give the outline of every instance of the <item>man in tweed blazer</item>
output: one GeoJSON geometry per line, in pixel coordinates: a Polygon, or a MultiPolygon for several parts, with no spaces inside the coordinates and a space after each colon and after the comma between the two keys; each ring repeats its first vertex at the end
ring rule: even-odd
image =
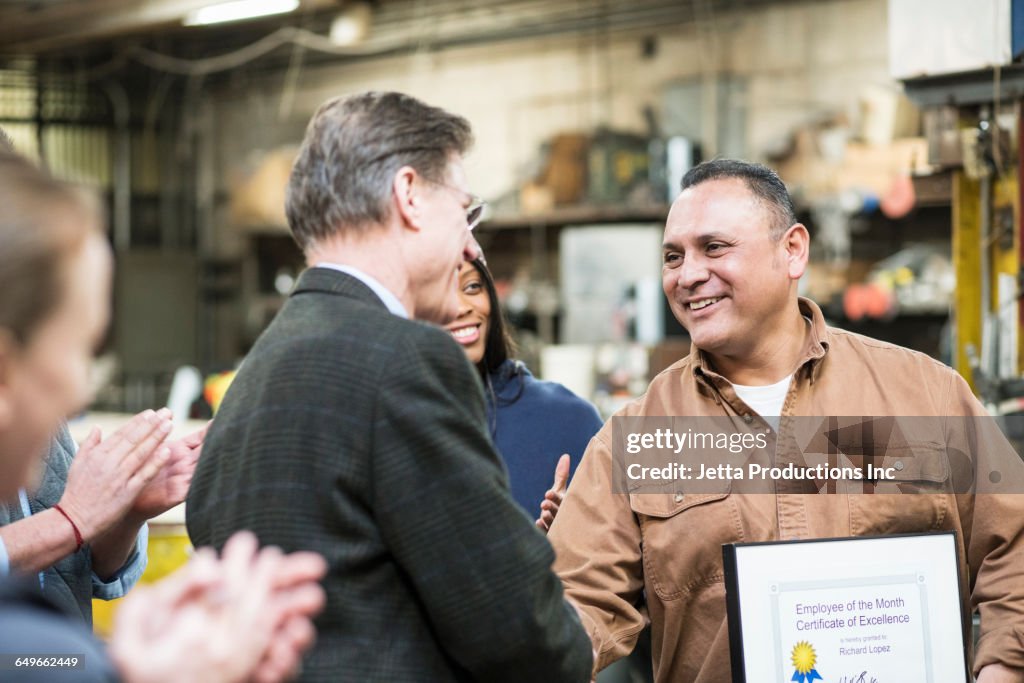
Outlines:
{"type": "Polygon", "coordinates": [[[195,544],[220,546],[234,530],[252,529],[264,543],[319,552],[328,560],[327,606],[318,623],[318,643],[304,664],[302,681],[509,681],[563,682],[589,681],[592,663],[591,644],[551,570],[552,548],[510,497],[504,470],[487,433],[481,388],[460,347],[438,326],[457,315],[458,267],[478,252],[469,231],[478,219],[480,205],[467,190],[461,159],[472,138],[466,120],[397,93],[370,93],[326,102],[312,119],[290,179],[287,208],[290,227],[310,265],[281,311],[254,346],[230,388],[213,425],[188,498],[187,527],[195,544]]]}

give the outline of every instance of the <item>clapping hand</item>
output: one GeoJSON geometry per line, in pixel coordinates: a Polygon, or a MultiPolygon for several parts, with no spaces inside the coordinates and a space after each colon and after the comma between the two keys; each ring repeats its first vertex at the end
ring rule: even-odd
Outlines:
{"type": "Polygon", "coordinates": [[[158,412],[147,410],[137,415],[106,439],[101,439],[100,429],[93,429],[80,447],[69,469],[66,486],[59,504],[79,529],[86,542],[93,540],[121,521],[140,494],[161,471],[170,457],[171,451],[164,443],[172,428],[170,410],[164,409],[158,412]]]}
{"type": "Polygon", "coordinates": [[[161,683],[185,680],[200,680],[212,683],[277,683],[296,674],[303,652],[312,645],[315,634],[311,620],[324,606],[325,594],[317,582],[327,570],[324,560],[315,553],[302,552],[286,555],[273,546],[259,550],[256,538],[249,532],[239,532],[230,538],[219,561],[211,549],[201,549],[185,568],[153,585],[136,587],[119,610],[111,643],[111,655],[128,683],[161,683]]]}
{"type": "Polygon", "coordinates": [[[132,505],[130,511],[140,522],[160,515],[185,500],[202,448],[209,424],[179,440],[167,442],[169,457],[158,473],[140,493],[132,505]]]}

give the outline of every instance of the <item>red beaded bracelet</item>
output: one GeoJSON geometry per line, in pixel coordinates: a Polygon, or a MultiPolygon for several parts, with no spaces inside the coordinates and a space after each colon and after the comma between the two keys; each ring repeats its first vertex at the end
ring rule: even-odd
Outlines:
{"type": "Polygon", "coordinates": [[[55,504],[53,507],[61,514],[64,516],[71,525],[74,533],[76,543],[76,547],[75,551],[78,552],[84,544],[83,538],[77,526],[67,513],[61,508],[59,504],[55,504]]]}

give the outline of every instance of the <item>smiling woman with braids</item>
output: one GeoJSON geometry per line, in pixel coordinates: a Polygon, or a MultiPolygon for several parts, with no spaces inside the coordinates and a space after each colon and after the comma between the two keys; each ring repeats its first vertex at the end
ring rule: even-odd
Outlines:
{"type": "Polygon", "coordinates": [[[602,420],[593,406],[560,384],[536,379],[522,362],[512,358],[513,348],[491,273],[482,257],[462,265],[460,272],[460,314],[447,328],[464,349],[470,362],[477,368],[484,385],[488,420],[492,438],[509,471],[510,488],[516,501],[531,514],[542,509],[536,525],[547,532],[559,505],[570,475],[570,466],[574,470],[590,439],[602,426],[602,420]]]}

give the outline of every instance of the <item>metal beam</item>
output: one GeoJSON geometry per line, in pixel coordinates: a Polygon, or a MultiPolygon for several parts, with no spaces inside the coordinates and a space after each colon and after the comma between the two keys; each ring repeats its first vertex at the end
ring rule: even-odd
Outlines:
{"type": "MultiPolygon", "coordinates": [[[[736,13],[766,6],[806,3],[810,0],[541,0],[379,0],[375,5],[371,35],[358,52],[381,54],[405,49],[498,39],[586,31],[620,31],[728,19],[736,13]]],[[[119,35],[144,33],[180,22],[187,12],[213,0],[79,0],[39,8],[35,11],[3,9],[0,14],[0,53],[42,53],[88,44],[119,35]]],[[[298,12],[246,24],[239,22],[217,28],[178,31],[173,37],[183,45],[193,37],[208,36],[213,44],[229,29],[236,34],[240,28],[251,32],[257,26],[274,28],[297,23],[293,19],[315,12],[319,19],[327,20],[332,9],[341,10],[342,0],[303,0],[298,12]]]]}
{"type": "Polygon", "coordinates": [[[974,105],[994,102],[997,98],[1002,102],[1024,99],[1024,65],[1008,65],[1000,68],[997,76],[995,69],[989,69],[908,79],[903,81],[906,95],[920,107],[940,106],[945,105],[957,106],[974,105]]]}
{"type": "MultiPolygon", "coordinates": [[[[36,8],[7,8],[0,11],[0,49],[7,53],[37,53],[54,49],[70,47],[126,34],[153,30],[162,27],[179,25],[190,11],[211,4],[212,0],[87,0],[78,2],[55,3],[36,8]]],[[[306,11],[339,6],[337,0],[302,0],[298,13],[306,11]]]]}

